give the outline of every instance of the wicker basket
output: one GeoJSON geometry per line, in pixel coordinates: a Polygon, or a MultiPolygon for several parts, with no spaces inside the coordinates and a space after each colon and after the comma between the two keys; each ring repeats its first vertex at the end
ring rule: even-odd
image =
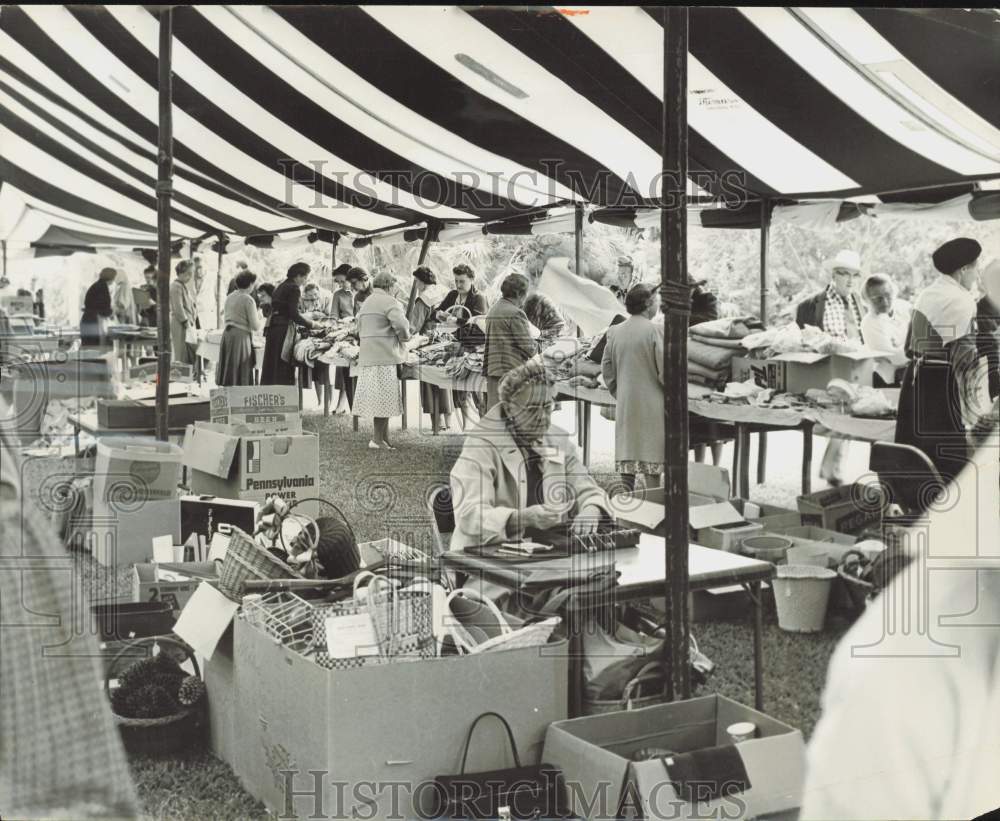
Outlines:
{"type": "Polygon", "coordinates": [[[869,599],[874,592],[874,587],[872,583],[853,576],[842,567],[837,569],[837,573],[840,580],[842,589],[846,591],[850,605],[857,614],[863,613],[867,607],[869,599]]]}
{"type": "Polygon", "coordinates": [[[245,533],[233,526],[231,539],[219,575],[218,587],[222,593],[235,602],[241,602],[244,591],[244,583],[251,580],[286,579],[294,579],[303,578],[300,574],[258,544],[245,533]]]}
{"type": "Polygon", "coordinates": [[[620,699],[595,699],[584,696],[583,703],[583,714],[588,716],[643,708],[667,702],[665,674],[661,662],[655,662],[646,665],[627,683],[620,699]],[[640,695],[643,685],[658,685],[659,691],[644,695],[640,695]]]}
{"type": "MultiPolygon", "coordinates": [[[[197,742],[203,734],[207,725],[205,718],[206,705],[204,697],[201,704],[188,708],[184,708],[172,715],[158,718],[135,718],[119,716],[112,708],[112,714],[126,750],[131,753],[153,755],[172,755],[197,742]]],[[[201,676],[199,666],[191,648],[177,639],[167,636],[154,636],[137,639],[127,643],[109,666],[105,675],[105,689],[110,699],[112,674],[120,668],[120,662],[127,656],[134,658],[137,652],[145,650],[148,656],[155,645],[168,645],[181,650],[192,663],[195,675],[201,676]]]]}

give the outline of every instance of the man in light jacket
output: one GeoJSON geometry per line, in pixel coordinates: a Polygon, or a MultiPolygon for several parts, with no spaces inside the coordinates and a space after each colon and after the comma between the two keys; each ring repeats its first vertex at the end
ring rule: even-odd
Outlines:
{"type": "Polygon", "coordinates": [[[197,345],[188,342],[189,332],[197,328],[197,314],[195,298],[189,285],[193,275],[193,267],[190,260],[182,260],[176,265],[174,281],[170,285],[170,323],[173,360],[181,363],[195,365],[197,360],[197,345]]]}
{"type": "Polygon", "coordinates": [[[508,373],[501,382],[499,401],[466,437],[463,449],[450,474],[456,526],[449,549],[515,540],[567,524],[579,535],[595,532],[602,519],[611,517],[607,497],[580,461],[569,434],[550,423],[554,406],[541,357],[536,357],[508,373]]]}

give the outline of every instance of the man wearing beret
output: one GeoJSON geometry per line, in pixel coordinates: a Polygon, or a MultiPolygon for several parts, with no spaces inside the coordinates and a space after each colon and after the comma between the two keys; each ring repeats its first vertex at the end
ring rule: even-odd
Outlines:
{"type": "Polygon", "coordinates": [[[939,276],[916,298],[905,345],[905,352],[910,361],[906,369],[900,396],[895,441],[920,448],[935,465],[945,481],[952,481],[965,465],[969,454],[967,429],[975,423],[974,410],[978,405],[976,371],[978,358],[975,322],[977,304],[972,292],[979,278],[978,261],[982,248],[976,240],[962,237],[946,242],[933,253],[932,259],[939,276]]]}

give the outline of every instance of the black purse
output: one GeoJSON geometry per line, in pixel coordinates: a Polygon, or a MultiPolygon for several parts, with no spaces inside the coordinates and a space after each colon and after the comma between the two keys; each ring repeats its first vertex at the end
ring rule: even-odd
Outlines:
{"type": "Polygon", "coordinates": [[[565,787],[560,770],[552,765],[542,764],[531,766],[522,766],[512,731],[507,721],[498,713],[486,712],[475,719],[470,727],[465,743],[460,773],[456,775],[436,776],[435,791],[440,812],[433,817],[455,821],[523,821],[530,819],[546,820],[567,818],[565,787]],[[506,729],[515,764],[514,768],[467,774],[466,763],[473,733],[480,720],[490,716],[497,718],[506,729]]]}

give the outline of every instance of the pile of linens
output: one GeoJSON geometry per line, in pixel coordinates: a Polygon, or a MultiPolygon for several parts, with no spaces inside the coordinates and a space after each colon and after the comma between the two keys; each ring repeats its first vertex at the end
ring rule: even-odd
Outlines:
{"type": "Polygon", "coordinates": [[[747,317],[738,317],[712,320],[694,325],[689,328],[688,351],[688,382],[718,390],[724,388],[731,376],[732,357],[745,353],[741,339],[763,327],[758,319],[747,317]]]}

